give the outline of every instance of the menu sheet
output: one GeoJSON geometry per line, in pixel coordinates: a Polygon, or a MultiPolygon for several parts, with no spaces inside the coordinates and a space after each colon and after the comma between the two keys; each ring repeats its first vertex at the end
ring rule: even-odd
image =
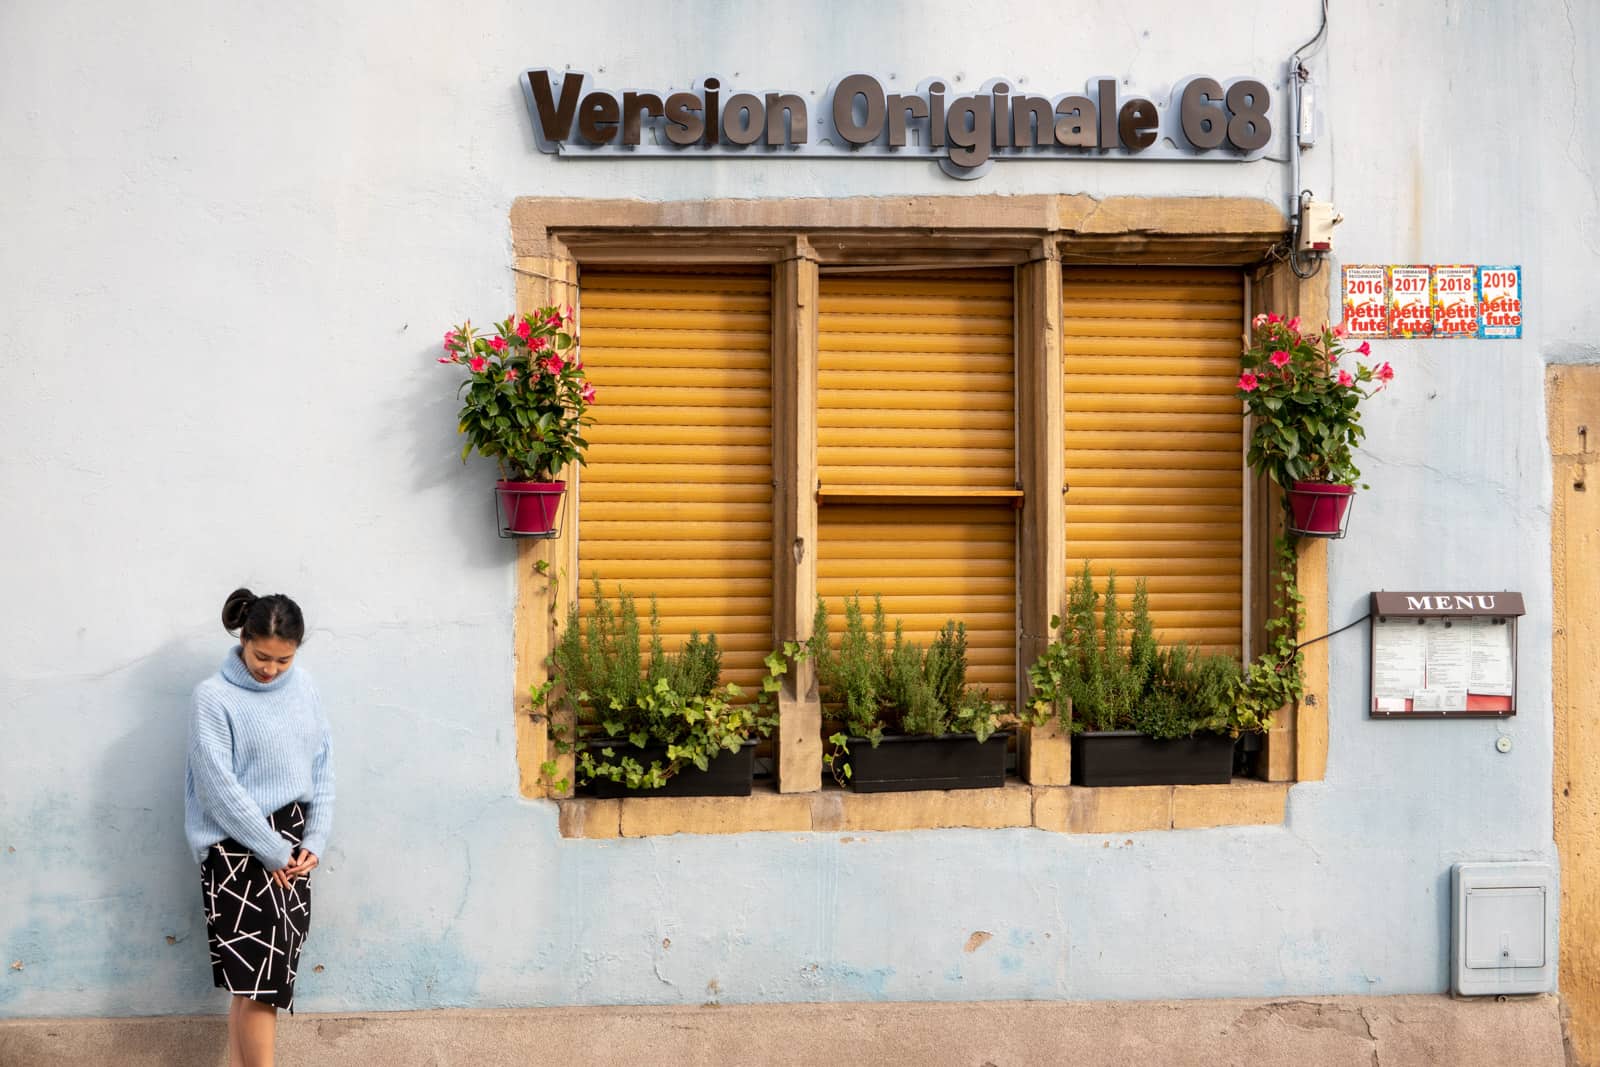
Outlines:
{"type": "Polygon", "coordinates": [[[1372,677],[1374,710],[1382,712],[1447,712],[1468,710],[1468,695],[1511,696],[1514,692],[1514,667],[1512,655],[1512,626],[1501,620],[1482,618],[1440,619],[1395,618],[1374,620],[1372,677]]]}

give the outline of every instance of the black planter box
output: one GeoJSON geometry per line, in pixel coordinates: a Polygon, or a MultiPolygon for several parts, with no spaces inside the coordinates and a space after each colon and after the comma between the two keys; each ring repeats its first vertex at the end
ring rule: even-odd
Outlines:
{"type": "MultiPolygon", "coordinates": [[[[609,779],[599,778],[579,786],[578,794],[605,798],[669,796],[747,796],[751,795],[756,741],[750,739],[737,751],[723,751],[709,761],[707,770],[702,771],[688,761],[659,789],[634,789],[609,779]]],[[[666,763],[666,745],[652,745],[637,749],[624,738],[609,740],[589,740],[583,744],[599,758],[599,749],[611,747],[615,753],[612,762],[625,756],[630,757],[647,767],[653,760],[666,763]]]]}
{"type": "Polygon", "coordinates": [[[1078,786],[1119,786],[1185,784],[1225,784],[1231,780],[1235,740],[1225,735],[1206,733],[1169,740],[1156,740],[1136,731],[1106,731],[1075,734],[1071,740],[1071,783],[1078,786]]]}
{"type": "Polygon", "coordinates": [[[949,734],[939,737],[925,735],[884,737],[875,749],[866,738],[850,738],[847,761],[853,771],[846,781],[854,791],[863,792],[996,788],[1004,786],[1008,731],[999,731],[980,744],[972,734],[949,734]]]}

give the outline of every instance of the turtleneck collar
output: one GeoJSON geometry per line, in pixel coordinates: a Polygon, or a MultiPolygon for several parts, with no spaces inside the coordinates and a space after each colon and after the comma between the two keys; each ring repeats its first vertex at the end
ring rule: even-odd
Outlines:
{"type": "Polygon", "coordinates": [[[276,676],[272,682],[264,683],[256,679],[244,664],[241,655],[241,646],[236,645],[226,654],[221,670],[222,676],[230,683],[242,689],[253,691],[265,691],[282,689],[284,680],[293,672],[293,666],[276,676]]]}

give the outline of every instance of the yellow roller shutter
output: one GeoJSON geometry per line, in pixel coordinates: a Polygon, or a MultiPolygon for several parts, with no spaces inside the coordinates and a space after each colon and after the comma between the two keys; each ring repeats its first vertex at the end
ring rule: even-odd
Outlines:
{"type": "Polygon", "coordinates": [[[1235,390],[1243,313],[1243,277],[1232,269],[1074,268],[1064,269],[1065,519],[1069,578],[1088,560],[1101,584],[1114,567],[1120,591],[1131,601],[1134,578],[1147,578],[1154,624],[1161,639],[1239,654],[1242,627],[1243,425],[1235,390]]]}
{"type": "Polygon", "coordinates": [[[988,688],[996,700],[1016,699],[1016,521],[1010,498],[996,501],[977,494],[1015,491],[1012,271],[1002,270],[823,275],[820,288],[818,415],[819,518],[818,591],[827,603],[835,633],[843,627],[843,598],[859,594],[869,614],[873,595],[881,593],[890,623],[901,618],[909,638],[926,647],[949,617],[968,626],[969,683],[988,688]]]}
{"type": "Polygon", "coordinates": [[[598,395],[579,499],[580,612],[589,614],[595,576],[613,598],[619,585],[634,595],[643,619],[655,594],[669,650],[694,630],[716,633],[723,651],[724,678],[748,687],[759,683],[762,656],[772,648],[770,360],[770,279],[768,273],[584,271],[580,284],[582,354],[598,395]]]}
{"type": "Polygon", "coordinates": [[[911,275],[825,275],[821,278],[819,327],[818,438],[819,477],[823,490],[898,487],[1015,489],[1012,271],[1002,270],[924,272],[911,275]]]}
{"type": "Polygon", "coordinates": [[[896,618],[902,621],[908,638],[926,648],[948,617],[966,623],[969,657],[968,684],[987,687],[995,700],[1015,700],[1015,512],[1009,507],[974,507],[883,505],[831,505],[820,509],[818,592],[827,605],[835,638],[843,629],[845,596],[860,596],[870,622],[873,595],[881,594],[891,631],[896,618]]]}

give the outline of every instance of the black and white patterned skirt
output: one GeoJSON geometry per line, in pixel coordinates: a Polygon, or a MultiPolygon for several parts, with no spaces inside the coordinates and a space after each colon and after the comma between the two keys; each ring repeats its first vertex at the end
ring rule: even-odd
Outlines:
{"type": "MultiPolygon", "coordinates": [[[[312,917],[309,874],[293,880],[286,889],[277,885],[263,865],[248,849],[229,837],[213,846],[201,864],[202,884],[214,985],[257,1001],[292,1010],[295,979],[301,950],[312,917]]],[[[298,850],[306,824],[305,808],[295,801],[271,815],[271,825],[298,850]]]]}

